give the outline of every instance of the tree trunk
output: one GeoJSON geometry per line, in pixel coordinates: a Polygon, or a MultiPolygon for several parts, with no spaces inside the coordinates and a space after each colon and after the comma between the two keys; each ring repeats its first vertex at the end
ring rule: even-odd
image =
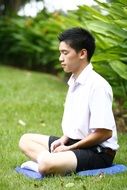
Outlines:
{"type": "Polygon", "coordinates": [[[22,5],[23,5],[27,2],[31,0],[2,0],[4,1],[0,1],[0,5],[3,5],[4,7],[4,9],[2,13],[4,15],[10,16],[15,15],[22,5]]]}

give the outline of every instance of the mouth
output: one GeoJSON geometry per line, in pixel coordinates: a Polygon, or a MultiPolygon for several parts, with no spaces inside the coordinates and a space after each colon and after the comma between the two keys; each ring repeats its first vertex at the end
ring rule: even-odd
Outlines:
{"type": "Polygon", "coordinates": [[[61,65],[63,69],[66,65],[65,64],[61,64],[61,65]]]}

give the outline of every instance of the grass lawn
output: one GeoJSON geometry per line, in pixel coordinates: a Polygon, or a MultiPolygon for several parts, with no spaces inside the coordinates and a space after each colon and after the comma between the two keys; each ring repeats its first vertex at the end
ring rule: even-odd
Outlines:
{"type": "MultiPolygon", "coordinates": [[[[61,135],[61,130],[60,126],[63,110],[63,106],[67,88],[66,84],[65,84],[57,78],[53,76],[45,74],[32,72],[28,71],[22,71],[17,69],[6,67],[0,66],[0,190],[44,190],[61,190],[65,189],[82,190],[127,190],[127,172],[110,176],[106,176],[86,177],[81,177],[74,175],[66,177],[57,176],[53,177],[47,177],[40,181],[34,180],[29,179],[15,172],[14,168],[19,165],[26,160],[25,156],[19,151],[18,144],[19,139],[21,135],[27,132],[35,132],[39,133],[48,134],[61,135]]],[[[127,166],[127,144],[127,140],[126,134],[118,134],[120,147],[121,146],[115,159],[115,163],[126,164],[127,166]]]]}

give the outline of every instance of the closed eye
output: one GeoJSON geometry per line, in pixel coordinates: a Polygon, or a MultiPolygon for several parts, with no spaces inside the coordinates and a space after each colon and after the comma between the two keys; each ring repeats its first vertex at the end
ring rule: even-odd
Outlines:
{"type": "Polygon", "coordinates": [[[60,53],[66,55],[69,53],[69,52],[65,50],[61,50],[60,53]]]}

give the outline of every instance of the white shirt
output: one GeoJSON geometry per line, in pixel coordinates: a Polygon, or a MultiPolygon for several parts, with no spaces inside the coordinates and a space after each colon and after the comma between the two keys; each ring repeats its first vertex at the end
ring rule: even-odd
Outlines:
{"type": "Polygon", "coordinates": [[[112,130],[113,133],[111,138],[107,140],[101,144],[103,147],[109,147],[115,150],[117,150],[119,146],[117,143],[117,135],[115,122],[112,110],[112,100],[113,98],[111,86],[109,84],[106,80],[93,70],[92,64],[90,62],[80,74],[76,80],[75,80],[73,74],[70,78],[68,82],[69,87],[65,103],[64,114],[63,113],[62,125],[63,133],[70,138],[75,139],[81,139],[85,138],[85,137],[96,129],[98,128],[102,128],[112,130]]]}

